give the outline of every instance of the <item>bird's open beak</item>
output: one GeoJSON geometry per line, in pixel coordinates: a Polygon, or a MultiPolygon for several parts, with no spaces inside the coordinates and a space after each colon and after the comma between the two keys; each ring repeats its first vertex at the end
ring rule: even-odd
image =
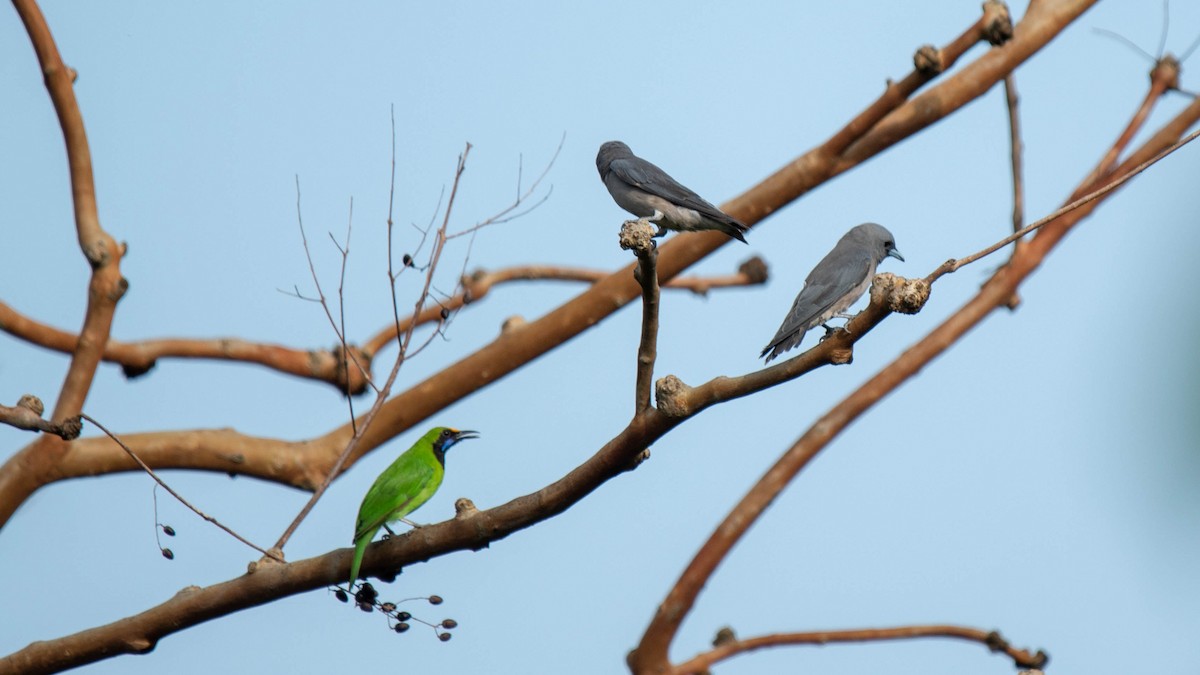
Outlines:
{"type": "Polygon", "coordinates": [[[463,440],[480,438],[479,432],[471,430],[454,430],[454,441],[457,442],[463,440]]]}
{"type": "Polygon", "coordinates": [[[893,248],[887,252],[887,256],[893,257],[903,262],[906,261],[897,249],[893,248]]]}

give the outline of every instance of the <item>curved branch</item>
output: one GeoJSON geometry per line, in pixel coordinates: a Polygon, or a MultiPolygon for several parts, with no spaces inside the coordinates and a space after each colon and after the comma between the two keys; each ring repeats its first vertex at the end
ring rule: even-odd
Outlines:
{"type": "MultiPolygon", "coordinates": [[[[74,72],[64,64],[48,26],[37,4],[32,0],[12,0],[28,34],[43,72],[46,86],[61,126],[67,153],[77,235],[80,248],[93,270],[89,286],[87,309],[82,330],[72,349],[71,363],[51,419],[58,422],[81,412],[110,332],[117,303],[127,289],[127,281],[120,275],[119,263],[122,253],[115,241],[100,225],[97,209],[91,157],[82,116],[73,89],[74,72]]],[[[47,455],[61,455],[62,443],[47,443],[57,450],[47,455]]]]}
{"type": "MultiPolygon", "coordinates": [[[[569,281],[596,283],[611,276],[613,271],[550,265],[522,265],[491,271],[478,270],[461,278],[462,291],[442,301],[438,307],[431,308],[417,317],[417,325],[438,321],[442,307],[454,312],[485,297],[495,286],[520,281],[569,281]]],[[[728,275],[708,277],[700,276],[679,277],[662,284],[664,288],[689,291],[699,295],[706,295],[711,289],[743,287],[765,284],[768,279],[767,265],[760,257],[754,256],[741,264],[736,272],[728,275]]],[[[373,355],[394,341],[398,329],[401,333],[410,326],[411,319],[405,319],[396,327],[390,326],[380,331],[364,343],[364,350],[373,355]]]]}
{"type": "MultiPolygon", "coordinates": [[[[159,360],[167,358],[223,360],[257,364],[281,373],[332,384],[340,392],[362,393],[367,390],[366,379],[358,368],[346,369],[347,359],[340,345],[334,349],[305,349],[267,343],[258,343],[238,338],[160,338],[130,342],[109,339],[105,346],[102,360],[120,365],[127,378],[139,377],[153,369],[159,360]]],[[[416,325],[438,322],[442,306],[453,311],[485,297],[494,286],[518,281],[551,280],[593,283],[610,275],[611,271],[546,265],[526,265],[491,271],[477,271],[463,279],[464,291],[421,313],[416,325]]],[[[78,341],[78,335],[40,322],[24,315],[0,300],[0,330],[34,345],[67,354],[73,353],[78,341]]],[[[763,284],[768,280],[767,264],[756,255],[742,264],[735,273],[719,276],[690,276],[672,279],[663,287],[705,295],[712,289],[743,287],[763,284]]],[[[369,365],[374,355],[395,340],[396,328],[390,326],[371,338],[362,347],[348,346],[354,361],[369,365]]],[[[406,331],[411,319],[402,319],[400,334],[406,331]]]]}
{"type": "Polygon", "coordinates": [[[739,654],[775,646],[815,645],[820,646],[833,643],[870,642],[927,638],[949,638],[977,642],[984,645],[994,652],[1002,652],[1012,660],[1018,668],[1042,669],[1050,658],[1042,651],[1033,652],[1013,647],[998,631],[986,631],[974,628],[950,625],[925,625],[887,628],[781,633],[723,642],[714,649],[699,655],[675,667],[670,671],[671,675],[689,675],[705,673],[711,665],[739,654]]]}

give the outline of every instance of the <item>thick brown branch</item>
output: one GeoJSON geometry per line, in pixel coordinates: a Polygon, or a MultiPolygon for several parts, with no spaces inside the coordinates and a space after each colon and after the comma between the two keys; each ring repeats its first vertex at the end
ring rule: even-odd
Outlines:
{"type": "MultiPolygon", "coordinates": [[[[733,509],[697,553],[657,610],[640,643],[629,659],[634,673],[660,673],[669,671],[668,650],[680,625],[694,604],[699,593],[718,565],[773,500],[820,451],[849,424],[927,365],[997,308],[1005,304],[1023,280],[1036,269],[1069,229],[1092,212],[1102,199],[1086,200],[1045,225],[1031,241],[989,279],[973,299],[814,423],[780,458],[733,509]]],[[[1109,182],[1114,182],[1177,142],[1185,131],[1200,118],[1199,98],[1167,125],[1111,174],[1109,182]]]]}
{"type": "MultiPolygon", "coordinates": [[[[259,364],[276,371],[304,378],[330,382],[342,392],[360,393],[366,389],[365,379],[357,367],[346,368],[347,362],[340,345],[335,349],[307,350],[266,343],[256,343],[237,338],[194,339],[190,338],[164,338],[134,342],[107,341],[102,360],[121,365],[127,377],[137,377],[151,370],[160,358],[203,359],[225,360],[259,364]]],[[[38,322],[22,315],[0,301],[0,329],[29,343],[64,353],[72,354],[79,339],[76,335],[38,322]]],[[[360,363],[369,364],[370,360],[364,351],[351,345],[352,357],[360,363]]]]}
{"type": "MultiPolygon", "coordinates": [[[[101,228],[98,216],[91,158],[82,116],[73,89],[74,73],[64,63],[39,7],[33,0],[12,0],[33,45],[43,73],[46,86],[60,123],[67,153],[77,235],[80,248],[93,270],[89,285],[87,310],[79,337],[72,350],[71,362],[51,418],[56,423],[81,412],[109,335],[117,303],[126,290],[127,283],[120,273],[119,264],[122,252],[111,236],[101,228]]],[[[45,452],[40,453],[39,462],[51,462],[61,455],[63,446],[46,435],[45,452]]]]}
{"type": "Polygon", "coordinates": [[[997,631],[986,631],[974,628],[950,625],[924,625],[885,628],[781,633],[728,641],[675,667],[670,671],[672,675],[697,675],[707,672],[711,665],[736,655],[769,647],[805,645],[823,646],[827,644],[870,642],[927,638],[949,638],[977,642],[987,647],[994,652],[1002,652],[1020,668],[1043,668],[1050,658],[1042,651],[1032,652],[1014,647],[997,631]]]}

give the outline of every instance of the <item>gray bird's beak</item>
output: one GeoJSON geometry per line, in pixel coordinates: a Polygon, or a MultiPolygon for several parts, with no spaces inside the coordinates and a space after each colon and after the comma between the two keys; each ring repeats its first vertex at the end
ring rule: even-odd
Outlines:
{"type": "Polygon", "coordinates": [[[893,257],[903,262],[906,261],[897,249],[893,248],[887,252],[887,256],[893,257]]]}
{"type": "Polygon", "coordinates": [[[480,438],[479,432],[471,430],[462,430],[460,431],[455,431],[454,436],[454,441],[457,442],[463,440],[480,438]]]}

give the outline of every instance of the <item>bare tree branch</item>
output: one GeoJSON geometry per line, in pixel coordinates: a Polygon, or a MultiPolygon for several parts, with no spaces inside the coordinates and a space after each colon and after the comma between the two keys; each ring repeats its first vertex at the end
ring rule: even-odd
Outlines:
{"type": "Polygon", "coordinates": [[[1019,116],[1019,98],[1017,93],[1014,75],[1010,73],[1004,80],[1010,137],[1010,158],[1013,186],[1013,204],[1012,223],[1014,232],[1021,230],[1024,226],[1024,207],[1023,154],[1023,144],[1021,136],[1019,116]]]}
{"type": "Polygon", "coordinates": [[[198,508],[176,491],[159,476],[144,462],[119,438],[97,421],[85,413],[81,413],[80,417],[93,425],[118,445],[160,486],[179,502],[202,519],[214,525],[245,545],[279,562],[283,562],[283,558],[258,546],[216,519],[198,508]]]}
{"type": "Polygon", "coordinates": [[[656,242],[653,238],[656,228],[644,220],[626,221],[621,230],[619,240],[622,249],[633,251],[638,261],[638,266],[635,273],[637,281],[642,286],[643,310],[635,383],[635,414],[640,414],[651,406],[651,384],[653,380],[658,331],[659,289],[656,266],[657,256],[656,242]]]}
{"type": "Polygon", "coordinates": [[[707,672],[710,666],[736,655],[769,647],[805,645],[822,646],[833,643],[853,643],[930,638],[948,638],[978,642],[994,652],[1001,652],[1013,660],[1015,666],[1022,668],[1043,668],[1049,658],[1042,650],[1034,653],[1024,649],[1015,648],[996,631],[986,631],[974,628],[950,625],[923,625],[885,628],[781,633],[742,639],[735,639],[723,642],[714,649],[699,655],[671,669],[670,675],[697,675],[707,672]]]}

